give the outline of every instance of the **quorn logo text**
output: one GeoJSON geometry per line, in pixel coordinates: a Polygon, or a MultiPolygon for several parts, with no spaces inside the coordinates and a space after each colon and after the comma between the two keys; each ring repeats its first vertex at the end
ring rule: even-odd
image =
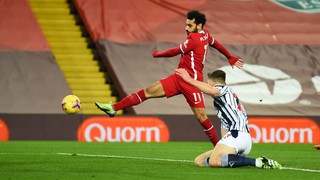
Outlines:
{"type": "Polygon", "coordinates": [[[83,122],[80,126],[78,130],[78,141],[95,142],[169,142],[169,131],[167,126],[161,119],[154,117],[117,117],[113,118],[101,117],[91,117],[83,122]]]}
{"type": "Polygon", "coordinates": [[[313,121],[307,118],[280,118],[282,117],[276,118],[259,117],[255,118],[249,118],[249,127],[253,142],[256,143],[320,143],[320,133],[319,126],[313,121]]]}

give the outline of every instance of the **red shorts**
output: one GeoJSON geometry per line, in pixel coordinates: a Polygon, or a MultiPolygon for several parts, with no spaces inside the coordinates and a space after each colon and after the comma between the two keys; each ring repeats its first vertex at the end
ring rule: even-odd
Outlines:
{"type": "Polygon", "coordinates": [[[197,88],[191,85],[186,82],[179,76],[175,74],[171,74],[166,78],[161,79],[160,81],[162,85],[165,92],[167,98],[180,94],[183,94],[187,101],[190,107],[200,108],[204,108],[204,100],[203,93],[197,88]]]}

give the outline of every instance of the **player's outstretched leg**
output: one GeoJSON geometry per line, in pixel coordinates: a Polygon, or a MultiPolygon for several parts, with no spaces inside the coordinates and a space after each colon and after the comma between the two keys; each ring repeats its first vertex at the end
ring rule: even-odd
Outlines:
{"type": "Polygon", "coordinates": [[[95,102],[95,104],[99,109],[103,111],[110,117],[114,117],[116,114],[116,112],[113,107],[112,103],[105,104],[101,103],[95,102]]]}
{"type": "Polygon", "coordinates": [[[141,103],[147,99],[147,98],[143,89],[141,89],[141,90],[128,96],[127,96],[121,100],[121,101],[114,104],[113,105],[110,101],[108,104],[104,104],[96,102],[95,104],[99,109],[103,111],[110,117],[114,117],[116,113],[116,111],[121,110],[125,108],[140,104],[141,103]]]}
{"type": "Polygon", "coordinates": [[[268,157],[262,156],[256,159],[260,162],[261,166],[259,166],[260,168],[267,169],[280,169],[282,168],[281,164],[278,163],[278,162],[271,159],[266,158],[268,157]]]}

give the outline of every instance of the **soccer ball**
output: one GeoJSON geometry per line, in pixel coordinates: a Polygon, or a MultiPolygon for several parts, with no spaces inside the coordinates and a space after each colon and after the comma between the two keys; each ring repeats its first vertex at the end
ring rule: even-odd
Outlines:
{"type": "Polygon", "coordinates": [[[81,106],[81,102],[79,98],[77,96],[73,95],[68,95],[64,97],[62,101],[62,108],[65,113],[70,114],[74,114],[78,112],[80,110],[81,106]]]}

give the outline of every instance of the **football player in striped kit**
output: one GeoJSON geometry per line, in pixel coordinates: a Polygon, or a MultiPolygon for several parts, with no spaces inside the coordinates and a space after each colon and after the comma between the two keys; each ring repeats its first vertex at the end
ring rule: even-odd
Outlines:
{"type": "Polygon", "coordinates": [[[225,79],[226,81],[226,76],[225,72],[221,70],[217,70],[211,73],[208,73],[208,83],[201,82],[191,78],[188,72],[182,68],[176,69],[176,74],[183,78],[188,83],[196,87],[203,92],[213,97],[214,101],[213,103],[217,113],[217,115],[221,121],[221,133],[222,137],[213,150],[208,151],[196,157],[195,162],[196,166],[219,167],[229,167],[252,166],[268,169],[281,169],[281,165],[276,161],[267,158],[263,156],[256,158],[251,158],[245,157],[250,151],[252,146],[252,142],[249,129],[248,128],[248,119],[244,108],[236,94],[230,87],[226,86],[225,79]]]}

